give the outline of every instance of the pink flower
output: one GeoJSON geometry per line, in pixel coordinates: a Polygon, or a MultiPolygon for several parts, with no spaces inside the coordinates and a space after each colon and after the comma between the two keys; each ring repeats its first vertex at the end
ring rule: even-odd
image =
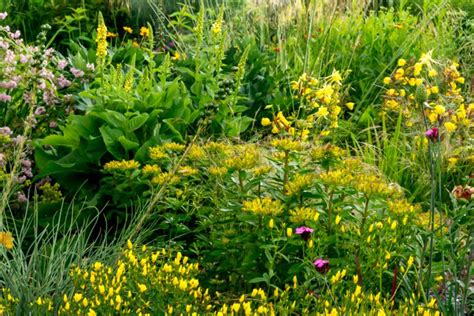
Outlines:
{"type": "Polygon", "coordinates": [[[57,66],[59,70],[63,70],[68,64],[69,63],[65,60],[59,60],[57,66]]]}
{"type": "Polygon", "coordinates": [[[317,258],[313,263],[317,271],[323,274],[325,274],[329,269],[329,261],[327,260],[321,259],[323,258],[317,258]]]}
{"type": "Polygon", "coordinates": [[[11,100],[11,96],[8,95],[4,93],[0,93],[0,101],[3,102],[10,102],[11,100]]]}
{"type": "Polygon", "coordinates": [[[73,75],[77,78],[82,77],[84,76],[84,72],[83,71],[73,67],[71,67],[70,70],[73,75]]]}
{"type": "Polygon", "coordinates": [[[0,20],[4,20],[8,15],[8,13],[6,12],[0,12],[0,20]]]}
{"type": "Polygon", "coordinates": [[[296,228],[295,232],[296,234],[301,236],[303,240],[307,241],[312,233],[315,231],[311,228],[303,226],[296,228]]]}
{"type": "Polygon", "coordinates": [[[431,140],[433,141],[437,141],[439,136],[439,131],[437,127],[433,127],[425,132],[426,137],[431,140]]]}

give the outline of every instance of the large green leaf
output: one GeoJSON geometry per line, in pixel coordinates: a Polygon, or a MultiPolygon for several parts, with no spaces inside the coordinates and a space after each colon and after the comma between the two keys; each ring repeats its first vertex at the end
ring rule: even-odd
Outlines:
{"type": "Polygon", "coordinates": [[[142,113],[131,118],[127,121],[127,128],[128,132],[132,132],[138,129],[144,125],[149,117],[150,116],[146,113],[142,113]]]}
{"type": "Polygon", "coordinates": [[[113,155],[115,159],[119,159],[117,160],[123,159],[123,153],[121,150],[122,146],[118,139],[119,139],[120,136],[124,136],[123,132],[118,129],[114,129],[108,126],[102,126],[100,129],[101,134],[104,142],[108,151],[113,155]]]}

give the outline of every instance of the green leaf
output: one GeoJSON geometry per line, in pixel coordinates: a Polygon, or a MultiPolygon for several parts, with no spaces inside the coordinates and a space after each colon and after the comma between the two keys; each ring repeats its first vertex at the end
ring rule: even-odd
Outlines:
{"type": "Polygon", "coordinates": [[[135,149],[139,147],[139,143],[129,140],[124,136],[120,136],[119,135],[118,140],[122,145],[125,150],[125,151],[129,151],[135,149]]]}
{"type": "Polygon", "coordinates": [[[121,131],[117,129],[113,129],[108,126],[102,126],[100,129],[101,134],[104,142],[108,151],[113,155],[115,159],[121,159],[123,158],[123,154],[120,149],[121,149],[121,145],[118,140],[119,136],[124,136],[122,132],[121,131]]]}
{"type": "Polygon", "coordinates": [[[138,129],[144,125],[149,117],[150,116],[146,113],[142,113],[129,119],[127,123],[127,128],[128,132],[132,132],[138,129]]]}

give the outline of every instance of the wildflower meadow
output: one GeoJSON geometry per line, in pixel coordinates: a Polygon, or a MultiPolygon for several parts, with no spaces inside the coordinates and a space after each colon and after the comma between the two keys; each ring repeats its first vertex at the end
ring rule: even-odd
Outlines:
{"type": "Polygon", "coordinates": [[[0,0],[0,315],[377,315],[474,315],[474,3],[464,0],[237,0],[106,0],[0,0]]]}

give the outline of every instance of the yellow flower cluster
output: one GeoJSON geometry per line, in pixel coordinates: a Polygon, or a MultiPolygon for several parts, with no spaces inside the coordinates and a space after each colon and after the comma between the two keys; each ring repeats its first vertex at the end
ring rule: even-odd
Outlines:
{"type": "Polygon", "coordinates": [[[282,213],[283,209],[280,200],[273,200],[269,197],[265,197],[263,198],[258,198],[251,200],[243,202],[243,210],[245,211],[254,213],[258,215],[265,215],[274,216],[282,213]]]}
{"type": "MultiPolygon", "coordinates": [[[[339,71],[334,70],[330,76],[319,80],[304,73],[298,80],[291,83],[292,89],[296,92],[297,96],[301,101],[301,106],[307,114],[306,122],[315,124],[319,127],[323,127],[322,135],[327,135],[333,129],[338,128],[338,121],[339,117],[342,113],[341,100],[341,94],[342,76],[339,71]]],[[[347,108],[351,109],[355,106],[352,102],[346,103],[347,108]]]]}
{"type": "Polygon", "coordinates": [[[133,170],[137,169],[141,166],[140,165],[137,161],[133,160],[129,160],[115,161],[116,160],[108,162],[104,166],[104,170],[109,171],[118,171],[133,170]]]}
{"type": "Polygon", "coordinates": [[[294,179],[288,182],[285,186],[285,190],[286,194],[291,196],[300,194],[303,190],[307,188],[312,184],[314,183],[315,177],[313,174],[297,174],[294,179]]]}
{"type": "Polygon", "coordinates": [[[301,207],[291,211],[289,212],[290,216],[290,221],[294,223],[299,224],[305,223],[309,221],[318,221],[320,214],[319,212],[314,209],[305,207],[301,207]]]}
{"type": "Polygon", "coordinates": [[[299,141],[298,141],[285,138],[281,139],[276,139],[271,142],[271,145],[276,148],[283,151],[301,151],[305,148],[305,144],[299,141]]]}
{"type": "Polygon", "coordinates": [[[255,167],[260,159],[260,151],[256,145],[249,144],[247,145],[240,145],[233,147],[233,152],[229,158],[224,161],[224,165],[228,168],[239,170],[249,170],[255,167]]]}
{"type": "Polygon", "coordinates": [[[456,132],[461,127],[468,127],[472,125],[474,105],[464,103],[465,99],[461,94],[460,85],[464,84],[465,80],[460,74],[458,70],[459,65],[455,63],[448,64],[441,72],[435,69],[434,64],[440,64],[432,59],[431,53],[425,54],[413,65],[409,64],[403,59],[399,60],[398,65],[399,66],[391,77],[384,78],[384,82],[388,87],[384,96],[384,112],[401,112],[405,118],[405,125],[409,127],[417,122],[421,124],[423,119],[420,116],[419,103],[423,101],[424,114],[432,124],[437,124],[445,130],[449,134],[456,132]]]}

